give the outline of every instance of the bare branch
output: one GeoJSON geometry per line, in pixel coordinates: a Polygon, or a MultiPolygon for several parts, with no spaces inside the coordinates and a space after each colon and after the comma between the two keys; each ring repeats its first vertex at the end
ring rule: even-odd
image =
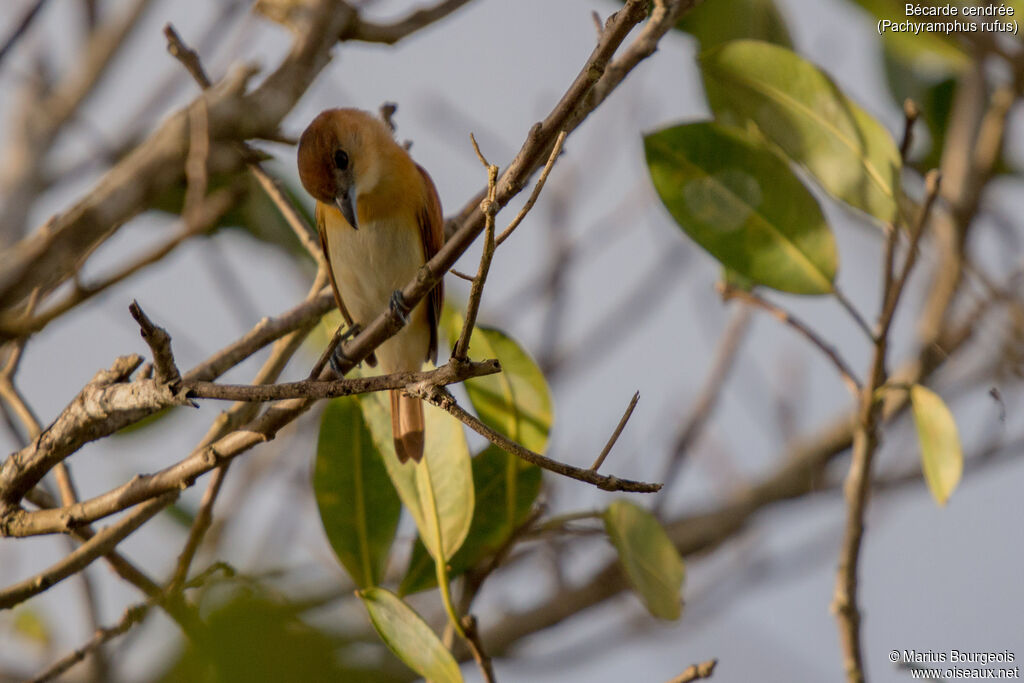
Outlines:
{"type": "Polygon", "coordinates": [[[717,659],[711,659],[701,663],[691,665],[678,676],[671,679],[668,683],[692,683],[692,681],[707,679],[711,678],[718,662],[717,659]]]}
{"type": "Polygon", "coordinates": [[[469,344],[478,313],[486,280],[495,249],[494,228],[495,216],[498,209],[495,203],[496,184],[499,167],[489,163],[482,153],[474,136],[471,133],[471,140],[476,154],[487,171],[488,183],[487,197],[480,204],[485,217],[484,242],[477,274],[472,280],[471,288],[463,328],[452,353],[452,358],[456,360],[466,360],[469,344]]]}
{"type": "Polygon", "coordinates": [[[359,18],[349,23],[344,31],[340,34],[339,39],[343,41],[348,40],[389,44],[393,44],[410,34],[444,18],[471,0],[444,0],[433,6],[417,10],[402,20],[389,24],[379,24],[363,20],[359,18]]]}
{"type": "Polygon", "coordinates": [[[594,485],[603,490],[648,493],[658,492],[663,485],[656,483],[647,483],[598,474],[592,470],[580,468],[553,460],[530,450],[495,431],[461,408],[452,396],[444,389],[436,385],[427,385],[421,384],[408,387],[408,393],[424,400],[446,411],[503,450],[539,467],[573,479],[594,485]]]}
{"type": "Polygon", "coordinates": [[[88,566],[95,559],[111,551],[126,537],[177,498],[179,491],[170,491],[140,506],[117,523],[98,532],[95,536],[58,562],[36,576],[16,584],[0,589],[0,609],[9,608],[39,593],[88,566]]]}
{"type": "Polygon", "coordinates": [[[28,446],[9,456],[0,468],[0,536],[9,534],[9,516],[24,494],[58,463],[86,443],[108,435],[166,407],[185,404],[189,400],[180,393],[176,394],[165,384],[152,380],[124,381],[143,362],[140,356],[132,355],[119,358],[109,370],[100,371],[48,428],[28,446]]]}
{"type": "Polygon", "coordinates": [[[176,389],[181,380],[180,373],[176,365],[171,348],[171,336],[162,328],[154,325],[135,300],[129,306],[130,313],[139,325],[141,335],[153,353],[153,362],[156,373],[156,381],[176,389]]]}
{"type": "Polygon", "coordinates": [[[29,680],[29,683],[44,683],[55,679],[60,676],[111,640],[125,633],[143,620],[153,604],[148,601],[129,607],[124,613],[118,623],[113,626],[97,629],[88,642],[54,663],[45,670],[29,680]]]}
{"type": "Polygon", "coordinates": [[[231,385],[206,382],[185,382],[184,386],[190,398],[205,398],[209,399],[258,402],[300,398],[320,400],[371,392],[405,388],[409,385],[423,382],[440,385],[444,385],[461,382],[473,377],[483,376],[502,372],[498,360],[486,360],[479,362],[464,362],[449,363],[429,371],[413,371],[363,377],[331,380],[311,380],[265,385],[231,385]]]}
{"type": "Polygon", "coordinates": [[[823,339],[813,330],[802,321],[780,307],[764,299],[753,292],[737,289],[727,284],[719,283],[718,288],[724,300],[737,299],[760,308],[798,332],[815,346],[829,359],[839,372],[851,393],[855,396],[859,395],[860,389],[860,384],[846,362],[842,358],[834,347],[823,339]]]}
{"type": "Polygon", "coordinates": [[[627,408],[609,439],[599,455],[592,465],[590,469],[596,472],[603,463],[621,434],[632,414],[638,402],[640,394],[638,390],[633,396],[627,408]]]}

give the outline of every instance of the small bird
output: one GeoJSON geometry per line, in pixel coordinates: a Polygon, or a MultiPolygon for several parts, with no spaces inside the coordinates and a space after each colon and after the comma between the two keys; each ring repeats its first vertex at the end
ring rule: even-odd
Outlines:
{"type": "MultiPolygon", "coordinates": [[[[349,327],[372,320],[390,305],[408,322],[396,335],[381,344],[375,352],[383,372],[419,371],[426,359],[436,362],[439,320],[444,291],[441,282],[410,312],[399,290],[415,276],[419,268],[441,248],[443,241],[443,217],[439,197],[431,178],[394,139],[390,129],[370,113],[355,109],[330,109],[319,114],[302,134],[298,149],[298,166],[303,187],[316,199],[316,217],[321,244],[327,260],[337,304],[349,327]]],[[[396,453],[401,462],[422,460],[424,445],[424,418],[422,402],[397,390],[390,391],[392,426],[396,453]]]]}

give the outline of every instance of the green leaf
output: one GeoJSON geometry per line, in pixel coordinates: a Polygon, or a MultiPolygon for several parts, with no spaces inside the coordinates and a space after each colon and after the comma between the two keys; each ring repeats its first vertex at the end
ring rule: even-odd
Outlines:
{"type": "Polygon", "coordinates": [[[627,578],[652,615],[663,619],[672,620],[678,619],[681,613],[681,588],[685,575],[685,567],[683,561],[657,519],[644,509],[626,500],[618,500],[611,504],[604,513],[605,528],[610,540],[615,547],[627,578]]]}
{"type": "MultiPolygon", "coordinates": [[[[260,586],[247,586],[241,590],[235,590],[228,601],[215,606],[203,605],[202,637],[188,638],[180,657],[160,676],[145,679],[170,683],[276,683],[282,681],[359,681],[363,683],[382,683],[396,680],[381,671],[383,659],[368,657],[368,643],[345,642],[345,636],[316,629],[300,618],[300,613],[309,607],[282,601],[278,591],[263,590],[260,586]]],[[[216,591],[208,591],[223,597],[225,586],[216,591]]]]}
{"type": "MultiPolygon", "coordinates": [[[[217,222],[211,231],[218,229],[240,229],[260,241],[283,248],[292,255],[307,261],[310,257],[298,239],[277,206],[260,186],[258,181],[249,172],[231,174],[215,173],[209,178],[208,191],[211,192],[233,186],[241,189],[242,195],[238,202],[217,222]]],[[[178,183],[168,187],[153,202],[152,208],[161,212],[178,215],[182,213],[187,183],[183,177],[178,183]]],[[[309,226],[315,225],[314,217],[308,209],[309,197],[292,182],[282,180],[280,184],[283,192],[309,226]]],[[[271,170],[277,178],[282,178],[283,174],[272,168],[271,170]]]]}
{"type": "MultiPolygon", "coordinates": [[[[449,577],[455,578],[496,552],[503,546],[513,531],[525,521],[540,490],[542,476],[539,468],[507,454],[492,444],[473,459],[472,464],[476,503],[474,516],[465,542],[449,562],[449,577]],[[514,514],[509,518],[508,501],[510,496],[514,496],[514,514]]],[[[404,595],[435,587],[436,583],[434,564],[422,541],[417,540],[413,548],[407,572],[400,585],[399,594],[404,595]]]]}
{"type": "Polygon", "coordinates": [[[382,588],[369,588],[358,593],[368,611],[372,624],[389,649],[414,671],[433,683],[461,682],[463,679],[456,661],[430,628],[416,612],[395,595],[382,588]]]}
{"type": "MultiPolygon", "coordinates": [[[[502,367],[502,373],[469,379],[464,385],[473,407],[481,421],[511,439],[538,453],[544,453],[553,418],[550,391],[542,372],[533,359],[515,340],[497,329],[478,325],[474,329],[468,351],[468,356],[475,359],[498,358],[502,367]]],[[[442,327],[453,345],[463,327],[463,316],[450,306],[445,306],[442,315],[442,327]]]]}
{"type": "MultiPolygon", "coordinates": [[[[898,32],[887,30],[880,36],[885,50],[899,55],[900,59],[919,70],[937,74],[944,71],[947,75],[961,72],[971,64],[971,58],[959,46],[955,37],[941,32],[921,31],[917,33],[910,31],[898,32]]],[[[931,21],[930,17],[906,17],[905,11],[906,3],[901,0],[855,0],[855,3],[872,14],[875,20],[895,20],[931,21]]]]}
{"type": "Polygon", "coordinates": [[[834,239],[816,201],[781,158],[745,132],[708,121],[672,127],[647,135],[644,139],[647,162],[654,186],[670,214],[688,235],[726,267],[759,284],[797,294],[830,294],[838,263],[834,239]]]}
{"type": "Polygon", "coordinates": [[[788,47],[792,45],[791,39],[782,16],[773,0],[715,0],[711,2],[705,2],[690,11],[676,23],[676,28],[692,35],[697,39],[703,51],[723,43],[742,38],[758,39],[788,47]]]}
{"type": "Polygon", "coordinates": [[[956,425],[951,413],[940,396],[921,385],[913,385],[910,390],[911,407],[921,449],[922,467],[925,479],[934,498],[939,505],[944,505],[960,481],[963,468],[963,457],[956,425]]]}
{"type": "Polygon", "coordinates": [[[473,517],[474,497],[471,463],[468,447],[461,424],[445,411],[424,403],[425,429],[424,458],[419,464],[412,461],[401,464],[394,451],[389,402],[383,391],[359,396],[360,405],[376,446],[399,496],[412,516],[419,532],[432,556],[450,560],[466,538],[473,517]],[[441,529],[441,543],[438,542],[431,499],[435,501],[441,529]]]}
{"type": "Polygon", "coordinates": [[[742,127],[752,124],[791,159],[806,168],[830,194],[884,222],[896,220],[898,212],[899,176],[901,164],[898,150],[890,134],[880,123],[847,97],[824,72],[788,49],[760,41],[739,40],[716,47],[702,54],[700,58],[706,93],[717,120],[742,127]]]}
{"type": "Polygon", "coordinates": [[[317,505],[328,540],[343,565],[360,588],[380,584],[401,513],[401,504],[366,425],[358,401],[348,396],[330,401],[324,411],[319,432],[313,482],[317,505]]]}

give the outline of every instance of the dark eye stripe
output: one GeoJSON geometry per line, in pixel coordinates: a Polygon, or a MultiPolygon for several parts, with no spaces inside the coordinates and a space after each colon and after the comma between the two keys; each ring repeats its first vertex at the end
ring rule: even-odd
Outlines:
{"type": "Polygon", "coordinates": [[[347,153],[343,150],[340,149],[334,152],[333,159],[336,166],[339,170],[346,170],[349,163],[349,158],[347,153]]]}

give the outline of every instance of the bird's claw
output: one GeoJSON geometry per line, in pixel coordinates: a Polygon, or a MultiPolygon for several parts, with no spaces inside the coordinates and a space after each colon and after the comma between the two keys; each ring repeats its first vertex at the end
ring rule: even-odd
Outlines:
{"type": "Polygon", "coordinates": [[[332,370],[339,376],[343,376],[342,364],[348,364],[350,367],[356,365],[356,362],[345,354],[342,349],[344,341],[351,337],[356,336],[363,330],[360,324],[356,323],[348,328],[344,333],[340,335],[331,355],[329,361],[332,370]]]}
{"type": "Polygon", "coordinates": [[[409,318],[410,308],[406,302],[400,290],[395,290],[391,296],[389,304],[390,308],[401,320],[403,324],[408,324],[409,318]]]}

